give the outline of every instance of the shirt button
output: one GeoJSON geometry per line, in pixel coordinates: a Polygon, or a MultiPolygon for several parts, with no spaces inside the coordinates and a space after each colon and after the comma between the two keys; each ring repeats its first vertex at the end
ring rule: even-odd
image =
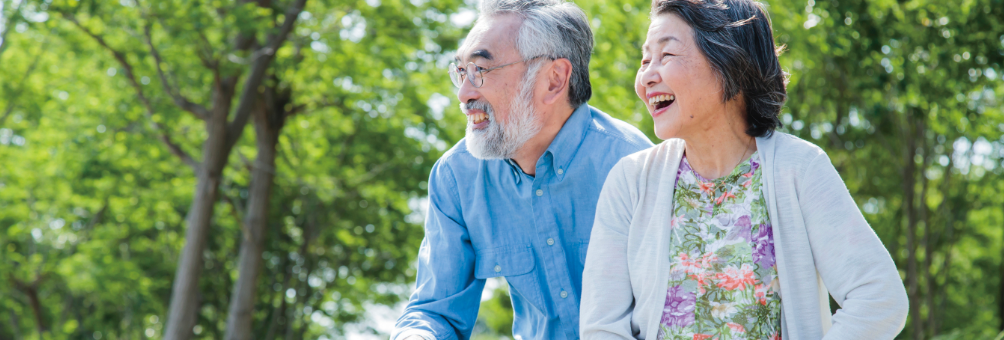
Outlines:
{"type": "Polygon", "coordinates": [[[554,242],[553,238],[548,238],[546,242],[547,242],[548,245],[553,245],[554,243],[554,242]]]}
{"type": "Polygon", "coordinates": [[[563,298],[567,298],[568,294],[566,291],[561,291],[560,293],[560,297],[563,298]]]}
{"type": "Polygon", "coordinates": [[[542,196],[543,194],[543,190],[541,189],[537,189],[536,191],[536,195],[538,196],[542,196]]]}
{"type": "Polygon", "coordinates": [[[562,175],[564,171],[562,170],[564,169],[559,169],[561,168],[557,169],[557,174],[562,175]]]}
{"type": "Polygon", "coordinates": [[[501,269],[500,265],[496,265],[494,268],[495,273],[496,272],[500,272],[501,270],[501,269]]]}

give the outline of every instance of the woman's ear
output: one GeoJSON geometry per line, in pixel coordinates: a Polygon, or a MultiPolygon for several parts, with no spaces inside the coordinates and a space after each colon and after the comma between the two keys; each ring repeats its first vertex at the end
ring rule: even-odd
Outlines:
{"type": "Polygon", "coordinates": [[[547,81],[548,85],[546,94],[543,99],[545,104],[552,104],[561,99],[567,100],[570,78],[572,70],[572,66],[569,60],[565,58],[560,58],[552,61],[550,68],[546,70],[547,74],[547,81]]]}

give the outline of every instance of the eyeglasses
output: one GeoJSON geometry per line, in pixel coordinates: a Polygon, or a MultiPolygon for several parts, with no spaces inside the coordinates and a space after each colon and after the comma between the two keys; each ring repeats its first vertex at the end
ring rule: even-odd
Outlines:
{"type": "Polygon", "coordinates": [[[476,88],[480,88],[484,82],[483,75],[491,71],[522,62],[526,62],[546,56],[542,55],[531,58],[510,63],[486,69],[476,65],[472,62],[468,63],[465,68],[461,68],[456,65],[456,63],[451,63],[449,69],[449,75],[451,80],[456,87],[461,87],[465,78],[476,88]]]}

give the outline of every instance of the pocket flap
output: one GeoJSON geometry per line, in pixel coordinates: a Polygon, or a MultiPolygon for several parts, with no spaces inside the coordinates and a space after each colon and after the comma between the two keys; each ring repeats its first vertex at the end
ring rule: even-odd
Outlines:
{"type": "Polygon", "coordinates": [[[475,272],[476,279],[484,279],[493,277],[522,275],[528,273],[534,269],[534,261],[532,249],[529,246],[524,248],[513,248],[495,249],[476,253],[475,272]]]}

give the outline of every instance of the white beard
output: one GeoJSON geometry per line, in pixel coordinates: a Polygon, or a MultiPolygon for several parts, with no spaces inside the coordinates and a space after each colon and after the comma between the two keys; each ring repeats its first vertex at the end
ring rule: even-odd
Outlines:
{"type": "Polygon", "coordinates": [[[488,115],[488,126],[480,130],[474,130],[472,122],[468,121],[465,140],[468,151],[477,159],[508,159],[513,157],[518,149],[541,130],[542,125],[537,119],[537,112],[531,103],[532,97],[532,77],[528,74],[521,86],[519,95],[512,102],[513,104],[509,113],[507,122],[502,123],[497,121],[491,104],[481,101],[460,104],[461,110],[466,113],[470,109],[481,109],[488,115]]]}

